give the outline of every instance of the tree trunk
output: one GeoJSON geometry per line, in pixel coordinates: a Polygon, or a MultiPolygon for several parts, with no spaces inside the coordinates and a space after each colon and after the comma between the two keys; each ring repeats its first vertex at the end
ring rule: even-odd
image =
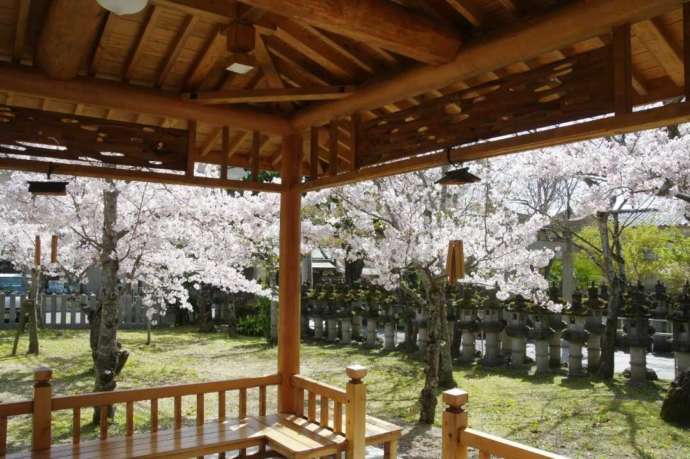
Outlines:
{"type": "Polygon", "coordinates": [[[440,354],[439,385],[441,389],[448,389],[456,387],[456,383],[453,376],[453,366],[449,326],[447,318],[447,307],[445,297],[441,295],[439,298],[439,309],[440,311],[438,325],[440,328],[441,343],[440,344],[440,354]]]}
{"type": "Polygon", "coordinates": [[[234,337],[237,333],[237,326],[236,307],[234,301],[229,301],[227,305],[228,316],[227,321],[228,329],[228,337],[234,337]]]}
{"type": "Polygon", "coordinates": [[[616,275],[613,263],[613,258],[610,246],[608,222],[609,220],[609,213],[603,212],[597,213],[597,224],[600,237],[604,269],[610,288],[607,315],[605,323],[605,330],[602,339],[602,346],[600,367],[598,372],[600,377],[604,379],[612,379],[614,375],[615,355],[615,342],[617,327],[618,317],[622,295],[620,279],[616,275]]]}
{"type": "Polygon", "coordinates": [[[205,286],[201,286],[198,296],[197,304],[199,317],[199,331],[203,333],[208,333],[214,331],[214,327],[211,318],[211,310],[209,306],[209,291],[205,286]]]}
{"type": "Polygon", "coordinates": [[[564,232],[564,239],[562,255],[562,297],[565,302],[572,302],[572,295],[575,289],[574,265],[573,256],[573,244],[571,232],[568,230],[564,232]]]}
{"type": "Polygon", "coordinates": [[[146,332],[147,330],[146,344],[147,346],[151,344],[152,340],[151,327],[151,320],[147,315],[146,324],[146,332]]]}
{"type": "Polygon", "coordinates": [[[425,384],[420,395],[420,405],[421,405],[419,422],[426,424],[433,424],[437,402],[437,393],[439,386],[439,373],[441,356],[440,347],[441,346],[440,325],[437,323],[439,315],[438,304],[428,303],[427,308],[427,334],[426,357],[425,384]]]}
{"type": "MultiPolygon", "coordinates": [[[[114,189],[108,189],[103,192],[104,215],[102,244],[100,258],[101,271],[103,276],[103,281],[98,309],[92,314],[94,320],[91,329],[91,342],[95,367],[95,392],[111,391],[116,388],[116,377],[124,366],[129,355],[127,351],[120,349],[120,344],[117,340],[117,331],[119,319],[118,308],[118,283],[119,261],[117,257],[117,243],[119,238],[116,231],[118,191],[114,189]]],[[[99,421],[99,409],[94,409],[93,424],[97,425],[99,421]]],[[[112,409],[109,408],[109,416],[113,415],[112,409]]]]}

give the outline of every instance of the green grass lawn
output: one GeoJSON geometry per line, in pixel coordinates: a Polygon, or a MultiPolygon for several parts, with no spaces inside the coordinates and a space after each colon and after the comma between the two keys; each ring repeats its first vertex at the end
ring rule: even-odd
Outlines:
{"type": "MultiPolygon", "coordinates": [[[[630,386],[623,378],[607,383],[587,378],[569,380],[561,374],[537,377],[528,375],[526,371],[471,366],[458,368],[455,374],[458,385],[469,392],[468,413],[472,427],[545,449],[574,457],[690,458],[690,432],[664,423],[658,415],[668,383],[652,383],[642,386],[630,386]]],[[[220,334],[202,334],[180,329],[172,331],[155,331],[153,345],[145,346],[145,333],[136,331],[120,331],[121,340],[132,355],[119,381],[119,388],[132,388],[269,374],[275,371],[276,349],[267,347],[262,340],[254,338],[228,339],[220,334]]],[[[398,352],[368,351],[353,347],[307,344],[302,346],[303,374],[343,387],[347,380],[344,370],[349,363],[359,363],[368,367],[368,412],[391,421],[412,425],[417,417],[417,397],[423,383],[423,368],[420,362],[398,352]]],[[[13,334],[4,330],[0,334],[0,401],[11,401],[29,398],[32,390],[32,369],[40,365],[51,367],[54,373],[54,391],[58,394],[74,394],[91,390],[92,384],[91,362],[87,331],[41,332],[41,353],[39,357],[9,356],[13,334]]],[[[28,419],[18,419],[9,423],[9,440],[11,449],[25,448],[31,433],[28,419]]],[[[71,422],[70,413],[57,413],[54,436],[61,441],[69,441],[71,422]]],[[[172,425],[172,401],[160,401],[161,426],[172,425]]],[[[135,423],[140,428],[147,428],[148,405],[141,403],[137,408],[135,423]]],[[[182,411],[192,423],[194,416],[194,399],[190,396],[182,411]]],[[[113,431],[122,431],[124,410],[118,410],[113,431]]],[[[212,420],[216,408],[210,396],[206,404],[208,418],[212,420]]],[[[88,426],[85,412],[82,437],[94,436],[95,432],[88,426]]],[[[256,412],[256,395],[250,392],[249,413],[256,412]]],[[[439,402],[437,420],[443,408],[439,402]]],[[[20,349],[25,351],[25,337],[20,349]]]]}

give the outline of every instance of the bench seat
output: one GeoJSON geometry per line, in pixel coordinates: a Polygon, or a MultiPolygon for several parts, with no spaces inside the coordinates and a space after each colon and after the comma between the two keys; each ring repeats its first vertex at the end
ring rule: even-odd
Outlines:
{"type": "MultiPolygon", "coordinates": [[[[7,459],[47,459],[88,458],[111,459],[188,458],[255,447],[266,446],[289,459],[308,459],[329,456],[347,448],[345,437],[298,416],[285,414],[274,414],[267,416],[248,417],[244,419],[211,422],[198,426],[161,430],[155,433],[140,433],[127,437],[112,437],[105,440],[87,440],[76,445],[68,444],[54,446],[48,450],[33,452],[23,452],[7,455],[7,459]]],[[[366,430],[366,443],[370,445],[394,442],[400,437],[400,427],[367,415],[366,430]]]]}

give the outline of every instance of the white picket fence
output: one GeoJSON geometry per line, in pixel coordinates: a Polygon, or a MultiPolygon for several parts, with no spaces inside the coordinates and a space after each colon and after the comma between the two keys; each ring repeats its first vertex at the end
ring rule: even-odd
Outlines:
{"type": "MultiPolygon", "coordinates": [[[[76,328],[88,328],[88,310],[95,308],[96,296],[58,294],[52,295],[47,294],[39,296],[39,319],[46,328],[57,328],[61,329],[76,328]]],[[[146,320],[145,309],[141,302],[141,297],[134,295],[126,294],[121,296],[119,308],[120,318],[120,328],[146,328],[146,320]]],[[[13,295],[0,295],[0,329],[16,328],[18,326],[22,297],[13,295]]]]}

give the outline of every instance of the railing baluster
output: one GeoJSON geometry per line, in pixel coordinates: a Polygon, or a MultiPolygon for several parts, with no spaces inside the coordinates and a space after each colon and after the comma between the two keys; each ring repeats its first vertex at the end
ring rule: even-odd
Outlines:
{"type": "Polygon", "coordinates": [[[238,417],[241,418],[245,418],[247,415],[247,392],[246,388],[243,388],[239,390],[239,410],[238,417]]]}
{"type": "Polygon", "coordinates": [[[126,402],[126,436],[132,436],[134,431],[134,405],[132,401],[126,402]]]}
{"type": "Polygon", "coordinates": [[[314,392],[310,391],[308,393],[308,418],[309,422],[316,422],[316,395],[314,392]]]}
{"type": "Polygon", "coordinates": [[[73,414],[72,437],[72,443],[77,445],[80,441],[81,419],[81,412],[79,407],[73,408],[73,414]]]}
{"type": "Polygon", "coordinates": [[[151,421],[151,432],[157,432],[158,430],[158,399],[153,399],[150,401],[151,421]]]}
{"type": "Polygon", "coordinates": [[[220,421],[224,421],[226,417],[226,395],[225,391],[222,391],[218,392],[218,420],[220,421]]]}
{"type": "Polygon", "coordinates": [[[334,425],[333,430],[337,433],[343,433],[342,424],[342,403],[334,401],[334,425]]]}
{"type": "Polygon", "coordinates": [[[181,427],[182,422],[181,409],[182,409],[181,405],[182,397],[180,396],[175,396],[174,399],[174,423],[175,429],[180,429],[181,427]]]}
{"type": "Polygon", "coordinates": [[[260,386],[259,389],[259,416],[266,416],[266,386],[260,386]]]}
{"type": "Polygon", "coordinates": [[[329,399],[325,395],[321,395],[320,400],[320,425],[325,428],[328,428],[329,422],[329,399]]]}
{"type": "Polygon", "coordinates": [[[301,417],[305,416],[304,415],[304,401],[305,393],[304,389],[298,387],[297,392],[297,415],[301,417]]]}
{"type": "Polygon", "coordinates": [[[196,395],[196,422],[198,426],[203,424],[204,422],[204,395],[205,394],[201,393],[196,395]]]}
{"type": "MultiPolygon", "coordinates": [[[[0,417],[0,455],[6,454],[7,431],[7,417],[2,416],[4,417],[0,417]]],[[[4,304],[0,304],[1,305],[4,309],[4,304]]]]}
{"type": "Polygon", "coordinates": [[[108,409],[109,409],[108,405],[104,405],[99,408],[99,414],[100,418],[99,421],[100,429],[100,433],[99,438],[102,440],[106,440],[108,437],[108,409]]]}

